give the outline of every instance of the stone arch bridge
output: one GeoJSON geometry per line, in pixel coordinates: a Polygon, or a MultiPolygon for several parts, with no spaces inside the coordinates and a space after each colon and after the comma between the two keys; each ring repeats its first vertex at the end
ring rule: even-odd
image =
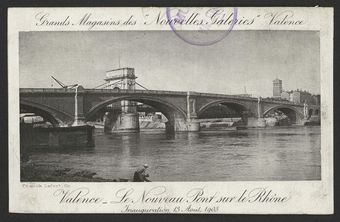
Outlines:
{"type": "MultiPolygon", "coordinates": [[[[125,100],[140,102],[153,107],[162,112],[168,119],[167,127],[171,130],[176,131],[196,131],[200,129],[198,120],[203,112],[210,108],[220,104],[225,106],[241,114],[245,124],[249,126],[254,126],[261,125],[264,116],[274,110],[279,110],[292,117],[296,123],[302,123],[302,121],[308,119],[306,112],[306,107],[302,104],[297,104],[287,101],[282,101],[267,99],[262,99],[231,95],[205,93],[170,91],[144,90],[101,89],[88,89],[78,86],[77,89],[31,88],[20,88],[20,109],[41,115],[55,125],[69,124],[79,121],[87,121],[101,109],[106,106],[115,102],[125,100]]],[[[320,106],[308,105],[309,115],[320,115],[320,106]]]]}

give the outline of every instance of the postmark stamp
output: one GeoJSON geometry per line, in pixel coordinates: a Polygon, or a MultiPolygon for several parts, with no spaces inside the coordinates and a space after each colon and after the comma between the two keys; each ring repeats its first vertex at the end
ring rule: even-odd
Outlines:
{"type": "Polygon", "coordinates": [[[236,7],[231,10],[222,8],[212,8],[204,11],[195,9],[195,10],[188,8],[171,8],[167,7],[166,10],[166,15],[169,25],[174,33],[181,39],[187,43],[192,45],[201,46],[209,46],[217,43],[226,38],[233,29],[237,21],[237,16],[238,10],[236,7]],[[183,30],[183,25],[190,25],[192,24],[198,26],[198,31],[194,35],[190,34],[183,30]],[[222,24],[227,28],[221,32],[212,32],[212,25],[220,25],[222,24]]]}

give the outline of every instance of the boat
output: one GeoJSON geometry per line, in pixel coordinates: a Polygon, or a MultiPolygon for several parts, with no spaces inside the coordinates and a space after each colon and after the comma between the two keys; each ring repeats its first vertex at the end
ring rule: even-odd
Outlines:
{"type": "Polygon", "coordinates": [[[21,143],[23,147],[37,148],[52,147],[91,147],[95,146],[94,133],[94,127],[89,125],[76,126],[56,127],[38,127],[34,124],[20,123],[20,131],[21,143]]]}

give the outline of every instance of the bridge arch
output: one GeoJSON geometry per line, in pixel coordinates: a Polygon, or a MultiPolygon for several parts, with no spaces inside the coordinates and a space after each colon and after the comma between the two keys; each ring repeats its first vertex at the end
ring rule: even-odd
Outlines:
{"type": "Polygon", "coordinates": [[[53,125],[56,126],[64,124],[66,122],[72,122],[73,118],[74,117],[68,114],[57,110],[53,108],[46,105],[45,105],[23,100],[20,100],[20,110],[25,110],[25,111],[34,113],[42,117],[53,125]]]}
{"type": "Polygon", "coordinates": [[[267,116],[270,112],[277,110],[281,111],[283,113],[289,118],[291,122],[296,123],[297,123],[300,121],[304,118],[304,114],[297,108],[292,106],[286,105],[278,105],[273,107],[272,107],[264,111],[263,116],[267,116]]]}
{"type": "Polygon", "coordinates": [[[210,102],[206,104],[199,109],[197,113],[199,119],[207,110],[208,110],[219,105],[223,105],[226,106],[232,110],[236,111],[241,117],[242,115],[242,113],[246,111],[249,111],[247,105],[241,102],[235,100],[229,99],[224,99],[222,100],[218,100],[210,102]]]}
{"type": "Polygon", "coordinates": [[[124,100],[129,101],[133,101],[142,103],[148,105],[157,109],[164,114],[166,118],[170,121],[174,120],[176,118],[186,118],[186,112],[179,107],[173,104],[158,98],[152,98],[145,96],[139,96],[133,95],[135,96],[127,96],[117,97],[111,98],[97,104],[90,108],[90,110],[86,113],[85,118],[88,120],[100,110],[105,107],[113,103],[118,102],[124,100]]]}

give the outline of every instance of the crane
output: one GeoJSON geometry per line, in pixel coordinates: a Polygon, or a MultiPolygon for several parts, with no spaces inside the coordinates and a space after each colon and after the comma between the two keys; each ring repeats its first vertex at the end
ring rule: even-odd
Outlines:
{"type": "Polygon", "coordinates": [[[66,85],[60,81],[55,78],[56,77],[51,76],[51,78],[61,86],[61,87],[66,89],[71,88],[71,89],[77,86],[78,86],[78,84],[66,85]]]}

